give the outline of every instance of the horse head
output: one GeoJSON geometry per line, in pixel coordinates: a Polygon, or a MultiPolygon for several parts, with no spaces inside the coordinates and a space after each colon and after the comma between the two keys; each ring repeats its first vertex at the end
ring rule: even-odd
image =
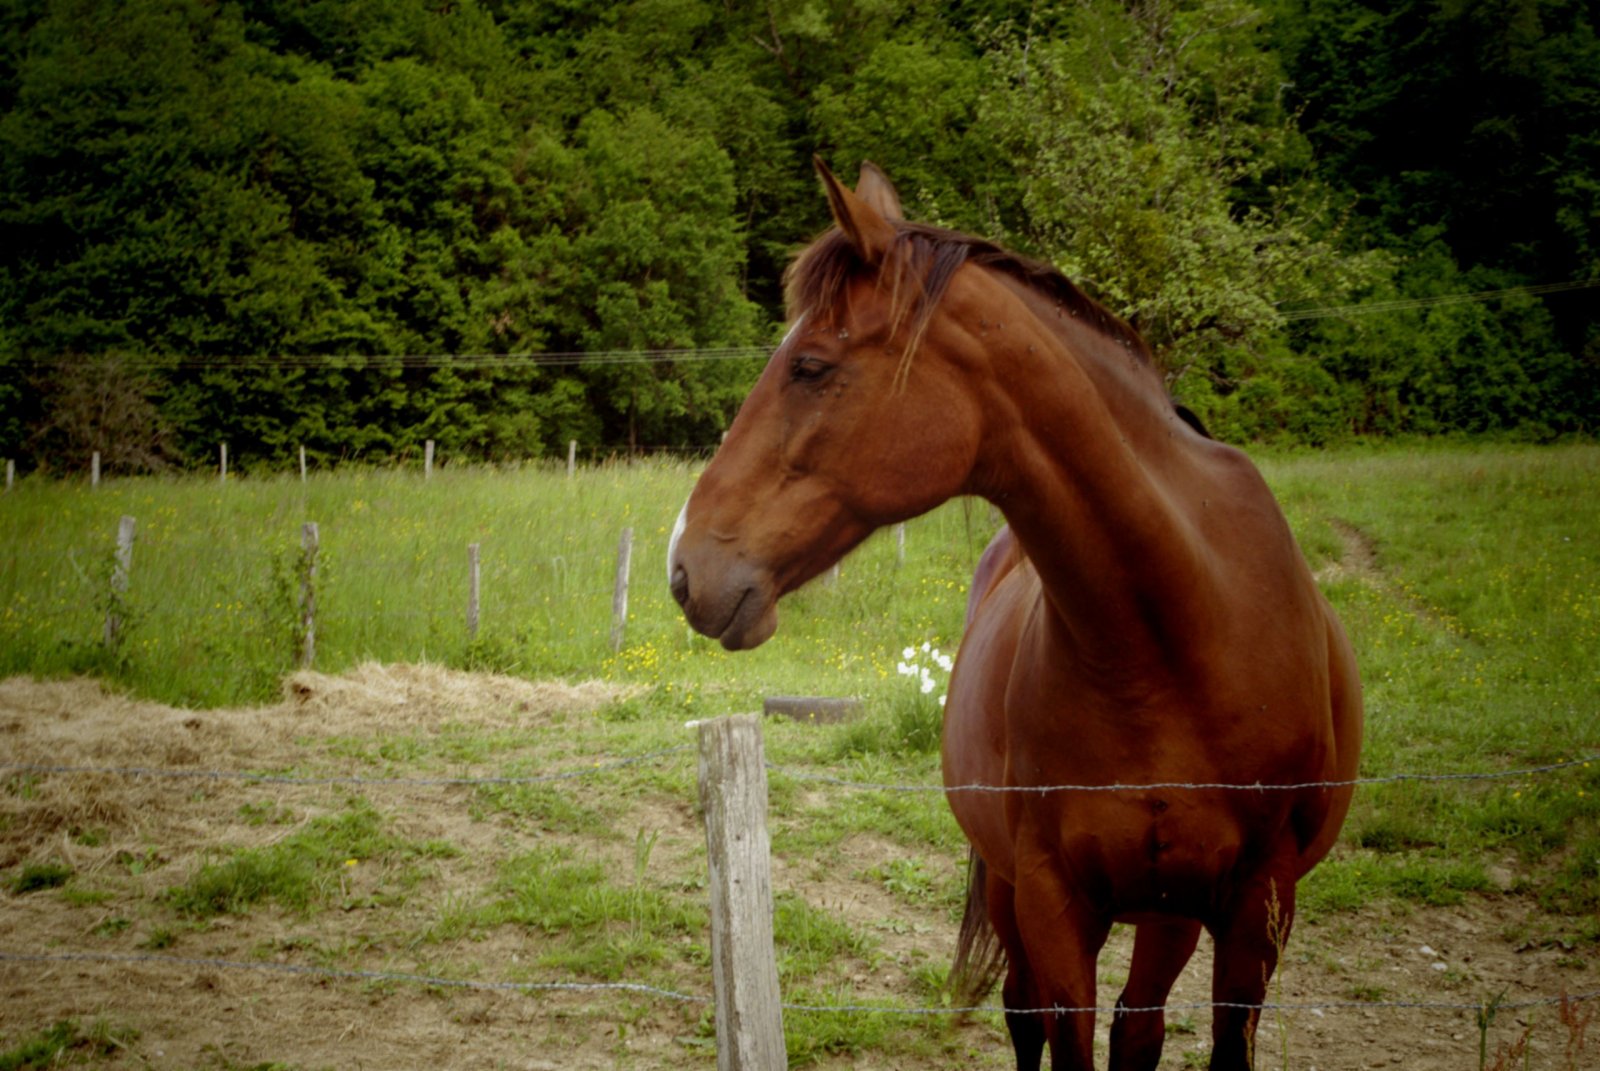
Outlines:
{"type": "Polygon", "coordinates": [[[692,626],[731,649],[755,648],[775,633],[778,599],[828,568],[879,527],[914,517],[964,490],[973,469],[981,437],[981,414],[969,382],[974,363],[933,312],[955,269],[908,242],[896,191],[881,171],[867,163],[853,192],[817,161],[835,225],[798,256],[786,276],[789,328],[682,510],[672,537],[668,566],[670,587],[692,626]]]}

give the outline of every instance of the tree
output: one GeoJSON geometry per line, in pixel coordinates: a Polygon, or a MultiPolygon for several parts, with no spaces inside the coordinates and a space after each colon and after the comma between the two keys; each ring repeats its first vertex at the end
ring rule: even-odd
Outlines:
{"type": "MultiPolygon", "coordinates": [[[[1273,375],[1286,358],[1280,309],[1287,302],[1336,299],[1381,269],[1372,259],[1344,254],[1334,242],[1330,201],[1303,175],[1304,147],[1276,98],[1282,75],[1257,35],[1261,14],[1239,0],[1199,4],[1157,0],[1129,7],[1106,0],[1086,0],[1004,36],[989,57],[996,71],[982,109],[1019,176],[1022,205],[1016,240],[1063,269],[1146,335],[1179,394],[1217,421],[1245,382],[1273,375]]],[[[1242,399],[1260,408],[1266,380],[1242,399]]],[[[1313,394],[1322,386],[1315,375],[1294,377],[1313,394]]],[[[1275,398],[1287,385],[1280,376],[1264,394],[1275,398]]]]}

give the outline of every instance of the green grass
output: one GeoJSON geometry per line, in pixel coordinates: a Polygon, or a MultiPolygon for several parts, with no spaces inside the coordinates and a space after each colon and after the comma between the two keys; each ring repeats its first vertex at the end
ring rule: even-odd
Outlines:
{"type": "Polygon", "coordinates": [[[446,470],[425,483],[415,473],[359,470],[299,480],[110,479],[95,492],[75,483],[23,480],[0,508],[0,674],[93,672],[174,705],[213,706],[271,698],[294,661],[300,585],[294,574],[303,520],[319,523],[316,667],[335,672],[364,660],[430,660],[532,676],[607,676],[661,685],[656,701],[711,714],[775,691],[881,692],[890,683],[900,647],[930,639],[952,647],[958,636],[967,572],[993,527],[987,506],[958,504],[912,524],[911,559],[899,569],[891,540],[877,539],[851,558],[836,588],[817,586],[788,600],[779,639],[761,651],[736,657],[688,633],[665,587],[666,536],[698,470],[682,464],[646,463],[584,470],[571,480],[553,468],[446,470]],[[139,522],[119,648],[101,645],[117,519],[126,513],[139,522]],[[627,647],[615,656],[609,647],[611,595],[619,533],[627,526],[635,531],[627,647]],[[467,546],[482,545],[482,622],[476,642],[466,635],[467,546]]]}
{"type": "Polygon", "coordinates": [[[10,883],[10,890],[13,894],[20,895],[47,889],[57,888],[64,885],[72,878],[74,871],[70,866],[58,863],[25,863],[10,883]]]}
{"type": "MultiPolygon", "coordinates": [[[[478,768],[513,778],[686,744],[683,721],[758,708],[765,694],[860,695],[865,717],[839,727],[766,723],[773,848],[799,885],[778,895],[776,924],[785,998],[796,1003],[861,1003],[850,981],[882,956],[880,933],[836,919],[803,885],[845,869],[912,913],[959,910],[965,845],[940,794],[856,791],[807,780],[806,773],[906,786],[938,783],[937,704],[895,669],[909,647],[956,646],[969,573],[995,522],[984,503],[952,503],[910,524],[903,566],[890,538],[874,538],[844,564],[837,585],[815,584],[785,601],[778,638],[758,651],[733,656],[687,631],[662,582],[665,536],[696,470],[657,463],[591,469],[572,481],[552,469],[447,471],[426,485],[414,474],[357,471],[310,481],[112,481],[100,490],[26,480],[0,509],[0,674],[97,672],[143,696],[200,706],[268,698],[291,663],[295,585],[287,583],[302,518],[322,524],[317,667],[333,672],[367,659],[438,662],[536,676],[596,677],[644,686],[637,696],[591,716],[558,718],[536,734],[450,723],[377,737],[318,738],[305,759],[381,776],[441,776],[478,768]],[[141,518],[121,648],[100,648],[103,566],[120,513],[141,518]],[[627,646],[610,652],[610,586],[618,530],[628,524],[636,533],[627,646]],[[484,546],[484,633],[469,644],[463,619],[467,543],[484,546]],[[851,842],[864,837],[898,850],[865,866],[851,842]]],[[[1500,771],[1600,752],[1600,447],[1460,448],[1271,455],[1262,463],[1315,570],[1340,562],[1355,538],[1370,556],[1370,569],[1327,572],[1324,586],[1350,631],[1365,676],[1368,716],[1362,774],[1500,771]]],[[[647,763],[568,785],[481,784],[460,795],[465,812],[514,844],[477,882],[442,897],[422,930],[375,939],[431,954],[511,930],[528,938],[524,976],[643,980],[675,987],[706,969],[704,870],[662,865],[653,833],[623,823],[641,797],[676,806],[695,798],[693,761],[647,763]]],[[[1539,777],[1363,786],[1338,849],[1300,887],[1299,905],[1313,921],[1384,901],[1449,906],[1470,897],[1517,895],[1553,913],[1548,938],[1593,953],[1600,931],[1600,762],[1539,777]]],[[[325,813],[302,803],[241,802],[237,817],[268,846],[219,852],[169,892],[155,921],[122,904],[97,939],[162,949],[215,914],[275,905],[302,916],[337,907],[390,908],[423,891],[430,865],[456,849],[399,837],[383,811],[356,799],[325,813]],[[356,898],[342,881],[351,858],[381,875],[356,898]]],[[[875,1050],[902,1064],[960,1062],[946,1024],[810,1012],[787,1015],[793,1064],[875,1050]]],[[[928,1004],[943,1001],[943,951],[915,969],[928,1004]]],[[[129,877],[162,862],[152,847],[125,862],[129,877]]],[[[0,790],[21,799],[36,791],[32,778],[9,777],[0,790]]],[[[318,953],[336,965],[355,955],[332,945],[318,953]]],[[[6,877],[12,887],[39,879],[20,869],[6,877]]]]}
{"type": "Polygon", "coordinates": [[[383,818],[365,800],[353,800],[342,813],[312,819],[295,833],[264,848],[239,850],[225,859],[205,864],[188,882],[168,890],[169,905],[182,915],[203,919],[217,915],[246,912],[260,901],[272,901],[289,910],[304,912],[321,903],[337,900],[354,907],[343,879],[345,872],[360,866],[399,868],[372,899],[399,898],[416,877],[404,865],[419,859],[453,855],[456,849],[444,844],[407,842],[386,831],[383,818]]]}
{"type": "Polygon", "coordinates": [[[136,1032],[116,1028],[104,1021],[97,1021],[85,1029],[73,1020],[62,1020],[0,1052],[0,1071],[37,1071],[90,1061],[110,1056],[136,1038],[136,1032]]]}

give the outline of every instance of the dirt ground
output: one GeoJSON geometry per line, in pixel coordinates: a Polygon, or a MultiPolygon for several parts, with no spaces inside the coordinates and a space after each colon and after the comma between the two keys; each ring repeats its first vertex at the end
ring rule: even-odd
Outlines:
{"type": "MultiPolygon", "coordinates": [[[[286,831],[241,820],[239,784],[198,777],[186,781],[96,773],[30,774],[11,769],[0,778],[0,1053],[64,1019],[105,1024],[112,1039],[92,1065],[113,1068],[567,1069],[713,1067],[706,1006],[641,993],[478,990],[287,972],[320,967],[459,976],[470,963],[484,984],[512,979],[537,950],[510,926],[457,946],[419,948],[413,939],[448,902],[482,882],[486,861],[506,857],[521,834],[474,817],[460,786],[411,786],[384,800],[407,837],[443,839],[463,848],[463,865],[439,876],[444,897],[412,898],[386,911],[324,910],[305,917],[265,907],[186,929],[166,946],[150,940],[172,917],[158,899],[221,845],[266,844],[286,831]],[[67,888],[17,893],[12,884],[26,862],[65,862],[75,873],[67,888]],[[68,896],[75,887],[99,890],[95,897],[68,896]]],[[[1446,908],[1384,906],[1302,923],[1292,939],[1271,998],[1301,1008],[1262,1020],[1260,1065],[1338,1071],[1383,1067],[1438,1071],[1478,1067],[1479,1032],[1473,1007],[1500,994],[1509,1004],[1600,991],[1593,950],[1542,939],[1556,929],[1529,899],[1505,893],[1446,908]],[[1460,1004],[1457,1009],[1327,1006],[1353,1003],[1460,1004]]],[[[0,763],[205,770],[326,769],[321,741],[424,731],[442,716],[492,730],[548,727],[616,698],[609,686],[544,684],[423,667],[365,666],[339,678],[305,673],[289,680],[282,704],[245,710],[187,711],[118,696],[92,681],[0,680],[0,763]]],[[[898,850],[889,842],[861,836],[844,845],[844,867],[776,859],[773,881],[880,937],[880,955],[848,980],[857,992],[905,1006],[918,1003],[913,972],[954,948],[954,930],[943,910],[912,911],[865,872],[898,850]]],[[[1489,1057],[1526,1036],[1527,1053],[1505,1067],[1600,1069],[1600,1027],[1579,1053],[1557,1007],[1500,1011],[1489,1033],[1489,1057]]],[[[652,867],[685,867],[704,846],[691,803],[642,794],[623,824],[661,832],[652,867]]],[[[992,1022],[922,1018],[949,1067],[1008,1066],[1004,1040],[992,1022]]],[[[1163,1068],[1204,1066],[1208,1012],[1174,1011],[1163,1068]]],[[[253,786],[248,798],[310,809],[343,798],[338,787],[253,786]]],[[[1101,1002],[1109,1004],[1123,979],[1132,932],[1117,932],[1101,961],[1101,1002]]],[[[1207,1000],[1209,962],[1204,944],[1172,994],[1172,1006],[1207,1000]]],[[[903,1058],[868,1053],[824,1058],[819,1067],[904,1067],[903,1058]]],[[[710,994],[710,979],[684,976],[673,988],[694,995],[710,994]]],[[[349,881],[371,880],[354,866],[349,881]]]]}

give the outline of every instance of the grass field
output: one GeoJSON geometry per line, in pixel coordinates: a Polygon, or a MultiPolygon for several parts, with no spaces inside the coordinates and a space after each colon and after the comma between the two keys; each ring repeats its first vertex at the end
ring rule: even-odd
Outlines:
{"type": "MultiPolygon", "coordinates": [[[[908,525],[905,563],[882,533],[844,563],[836,584],[817,583],[785,602],[778,638],[759,651],[734,656],[688,633],[664,588],[664,540],[696,470],[654,463],[588,469],[571,480],[556,470],[343,473],[299,480],[113,480],[98,489],[25,480],[0,505],[0,677],[94,675],[137,698],[200,711],[276,701],[295,662],[300,523],[318,521],[317,669],[337,675],[372,660],[604,683],[603,700],[540,719],[536,733],[491,703],[480,718],[434,695],[397,721],[295,720],[296,696],[261,717],[276,743],[175,751],[171,742],[97,742],[99,761],[390,777],[514,776],[690,744],[683,721],[755,709],[766,694],[850,694],[867,701],[863,720],[831,728],[769,724],[781,977],[791,1003],[940,1003],[963,844],[937,793],[827,792],[806,774],[913,785],[937,781],[937,706],[895,668],[957,643],[967,577],[997,520],[984,503],[953,503],[908,525]],[[626,646],[609,647],[614,550],[622,527],[637,534],[626,646]],[[127,595],[107,594],[118,517],[139,523],[127,595]],[[475,643],[465,633],[467,544],[483,546],[483,626],[475,643]],[[114,649],[100,642],[108,608],[126,620],[114,649]],[[871,902],[865,913],[834,909],[843,900],[871,902]]],[[[262,927],[240,954],[351,968],[387,967],[465,977],[506,977],[505,934],[530,942],[517,973],[705,989],[704,858],[694,854],[692,761],[662,761],[596,777],[579,794],[545,785],[484,785],[420,805],[373,790],[149,790],[133,800],[108,777],[62,788],[40,775],[6,775],[0,795],[0,876],[14,920],[54,907],[97,948],[218,954],[240,927],[262,927]]],[[[1267,456],[1261,464],[1356,645],[1368,693],[1364,774],[1494,772],[1600,754],[1600,447],[1531,449],[1462,447],[1267,456]]],[[[1412,911],[1500,911],[1496,941],[1547,956],[1550,991],[1600,986],[1600,762],[1539,776],[1363,787],[1338,851],[1300,887],[1307,949],[1355,939],[1376,910],[1398,931],[1412,911]]],[[[1004,1066],[998,1024],[934,1028],[889,1017],[796,1013],[786,1018],[793,1061],[848,1066],[1004,1066]]],[[[593,1066],[626,1066],[624,1040],[664,1032],[672,1041],[634,1066],[697,1066],[705,1060],[706,1019],[639,1002],[603,1015],[609,1040],[593,1066]]],[[[63,1037],[86,1062],[124,1059],[129,1025],[114,1013],[98,1024],[46,1021],[0,1026],[0,1067],[7,1055],[63,1037]]],[[[1395,984],[1329,969],[1346,1000],[1398,994],[1395,984]]],[[[1488,979],[1454,967],[1439,978],[1458,998],[1489,1000],[1488,979]]],[[[116,718],[186,721],[130,698],[116,718]]],[[[323,1066],[287,1047],[259,1057],[280,1066],[323,1066]]],[[[1168,1066],[1187,1066],[1189,1024],[1177,1027],[1168,1066]]],[[[224,1053],[199,1066],[255,1066],[224,1053]]],[[[18,742],[37,726],[16,713],[18,742]]],[[[551,1031],[585,1018],[569,1008],[551,1031]]]]}

